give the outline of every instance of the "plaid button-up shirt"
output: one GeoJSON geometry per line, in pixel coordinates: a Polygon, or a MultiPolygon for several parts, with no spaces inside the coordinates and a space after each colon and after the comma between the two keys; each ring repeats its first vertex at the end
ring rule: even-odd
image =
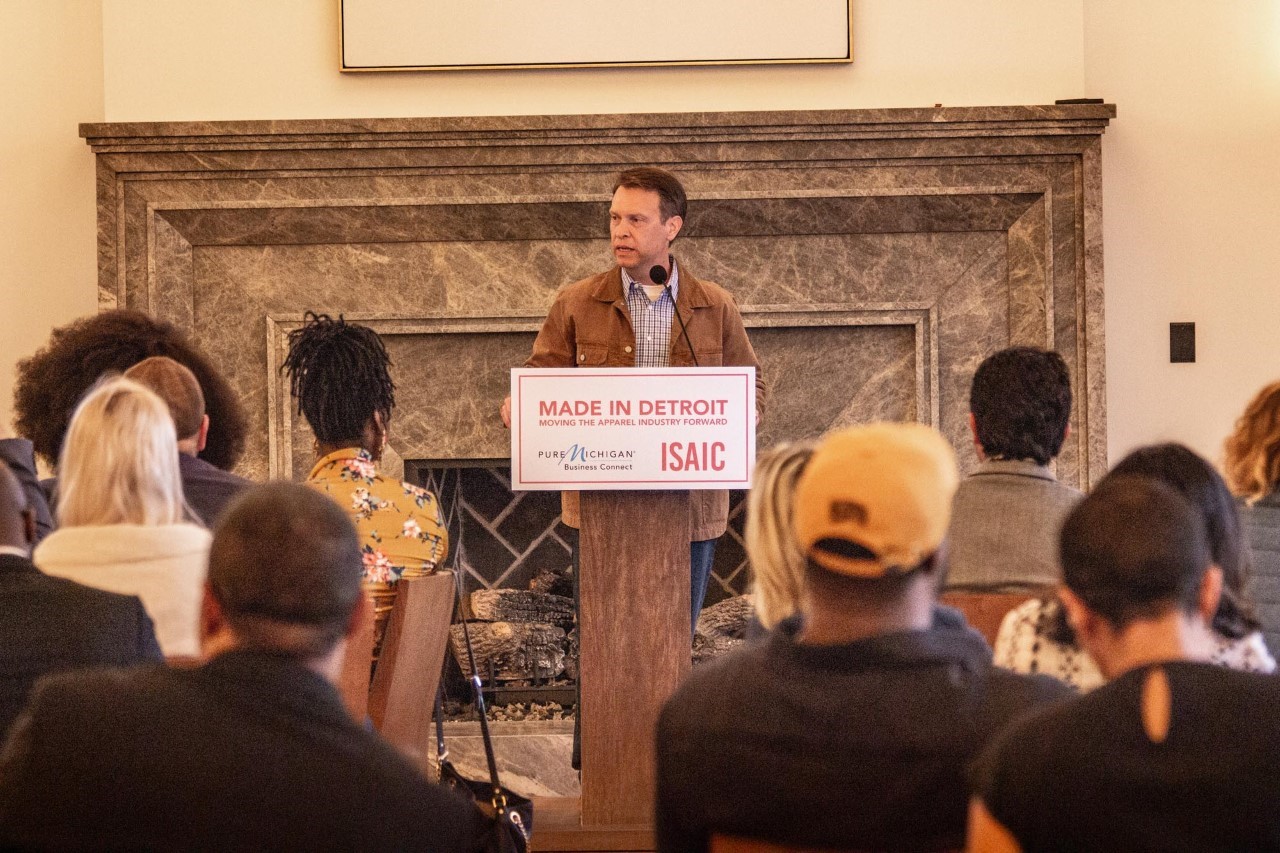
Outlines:
{"type": "Polygon", "coordinates": [[[664,290],[656,300],[650,300],[642,285],[636,282],[625,269],[621,270],[626,299],[635,336],[635,367],[669,367],[671,327],[674,319],[675,299],[678,294],[678,270],[673,261],[668,290],[664,290]]]}

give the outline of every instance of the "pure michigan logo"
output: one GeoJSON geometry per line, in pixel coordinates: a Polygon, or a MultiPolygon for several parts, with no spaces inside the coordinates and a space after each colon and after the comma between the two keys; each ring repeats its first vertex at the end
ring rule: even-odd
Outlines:
{"type": "Polygon", "coordinates": [[[538,457],[558,460],[563,469],[569,471],[622,471],[633,470],[634,449],[593,449],[585,445],[575,443],[563,450],[538,451],[538,457]]]}

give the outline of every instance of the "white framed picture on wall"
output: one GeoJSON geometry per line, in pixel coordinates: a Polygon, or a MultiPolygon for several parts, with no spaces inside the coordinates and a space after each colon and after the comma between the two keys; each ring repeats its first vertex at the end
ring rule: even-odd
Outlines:
{"type": "Polygon", "coordinates": [[[648,0],[642,5],[622,6],[602,0],[542,0],[532,3],[515,0],[339,0],[341,69],[348,72],[385,71],[801,63],[847,63],[852,61],[851,0],[648,0]]]}

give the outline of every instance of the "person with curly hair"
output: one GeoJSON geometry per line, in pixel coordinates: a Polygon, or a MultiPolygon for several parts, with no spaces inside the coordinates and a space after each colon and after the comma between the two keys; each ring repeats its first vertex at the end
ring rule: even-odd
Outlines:
{"type": "Polygon", "coordinates": [[[1253,596],[1268,644],[1274,649],[1280,644],[1280,381],[1268,385],[1258,392],[1236,423],[1233,433],[1226,441],[1224,467],[1226,483],[1242,503],[1241,514],[1254,565],[1249,590],[1253,596]]]}
{"type": "Polygon", "coordinates": [[[289,375],[291,394],[315,435],[316,462],[306,482],[334,499],[352,516],[361,538],[365,587],[375,602],[375,637],[379,645],[401,578],[432,574],[444,560],[448,549],[448,533],[436,496],[429,491],[379,474],[377,466],[387,441],[388,429],[395,403],[390,359],[378,334],[371,328],[307,311],[304,325],[289,334],[289,352],[281,369],[289,375]]]}
{"type": "Polygon", "coordinates": [[[71,415],[85,394],[104,374],[121,373],[150,356],[167,356],[190,369],[200,383],[210,421],[206,444],[199,457],[222,470],[230,470],[240,458],[245,448],[246,422],[237,394],[208,359],[176,326],[135,310],[119,309],[84,317],[53,331],[46,346],[18,364],[14,406],[16,432],[32,441],[36,453],[57,468],[71,415]]]}
{"type": "Polygon", "coordinates": [[[970,396],[970,425],[980,466],[961,482],[956,494],[950,533],[950,567],[945,589],[969,592],[1037,592],[1059,581],[1055,536],[1062,521],[1081,496],[1079,491],[1058,481],[1051,466],[1068,437],[1073,393],[1068,368],[1060,353],[1031,347],[1011,347],[992,354],[981,363],[973,375],[970,396]]]}

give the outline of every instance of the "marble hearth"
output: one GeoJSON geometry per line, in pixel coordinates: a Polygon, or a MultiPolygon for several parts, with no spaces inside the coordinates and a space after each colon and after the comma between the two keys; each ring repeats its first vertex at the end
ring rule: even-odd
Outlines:
{"type": "MultiPolygon", "coordinates": [[[[507,435],[496,415],[510,368],[523,359],[557,286],[608,266],[606,213],[613,174],[633,164],[664,164],[684,180],[692,200],[689,219],[675,250],[683,265],[735,292],[772,393],[759,443],[814,436],[835,425],[887,418],[934,423],[954,442],[966,467],[975,463],[966,427],[967,385],[974,367],[986,354],[1014,342],[1054,347],[1068,359],[1077,386],[1072,435],[1057,468],[1064,481],[1085,486],[1102,475],[1105,457],[1100,135],[1116,112],[1110,104],[849,111],[82,125],[97,158],[100,306],[138,308],[181,325],[220,364],[245,401],[252,433],[240,470],[249,477],[297,477],[310,466],[310,436],[291,410],[279,369],[286,335],[308,308],[366,322],[386,337],[400,391],[393,446],[403,459],[500,467],[507,455],[507,435]]],[[[477,572],[485,584],[512,578],[508,565],[477,572]]]]}

